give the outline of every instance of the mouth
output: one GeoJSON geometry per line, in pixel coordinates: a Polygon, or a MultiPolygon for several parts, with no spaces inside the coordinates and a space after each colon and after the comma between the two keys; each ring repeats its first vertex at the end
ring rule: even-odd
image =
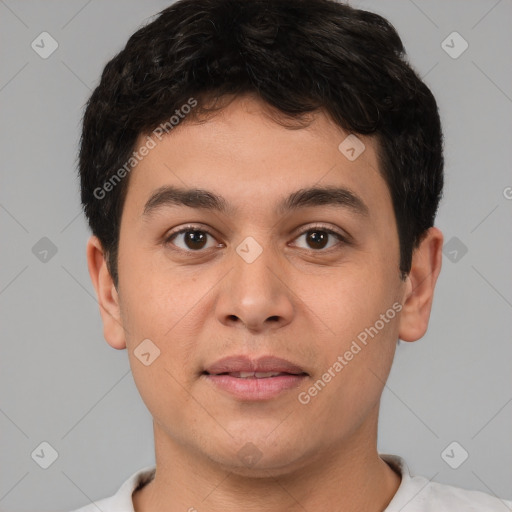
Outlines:
{"type": "Polygon", "coordinates": [[[217,390],[227,394],[231,397],[241,401],[260,401],[272,399],[283,393],[299,386],[310,375],[299,366],[284,359],[267,356],[256,359],[252,359],[245,356],[236,356],[222,359],[207,368],[202,372],[202,376],[217,390]]]}
{"type": "Polygon", "coordinates": [[[207,372],[203,372],[204,374],[209,375],[227,375],[235,378],[248,379],[260,379],[271,378],[279,376],[290,375],[303,375],[301,374],[296,374],[285,372],[260,372],[242,371],[237,372],[230,372],[211,374],[207,372]]]}

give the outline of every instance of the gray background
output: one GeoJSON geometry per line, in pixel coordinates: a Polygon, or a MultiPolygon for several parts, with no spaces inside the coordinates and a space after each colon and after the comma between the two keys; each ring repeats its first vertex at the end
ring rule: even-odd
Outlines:
{"type": "MultiPolygon", "coordinates": [[[[82,109],[107,60],[124,45],[129,35],[150,17],[170,3],[162,1],[108,0],[28,1],[0,0],[0,144],[1,166],[0,210],[2,250],[0,270],[0,311],[2,326],[0,366],[0,507],[1,511],[69,510],[114,493],[129,474],[154,462],[151,420],[133,382],[126,351],[116,351],[104,342],[98,307],[86,267],[85,246],[89,232],[80,211],[75,159],[82,109]],[[45,30],[60,44],[50,58],[42,59],[30,45],[45,30]],[[45,471],[30,456],[44,440],[58,452],[58,459],[45,471]],[[36,243],[46,236],[58,250],[43,257],[36,243]]],[[[379,451],[404,456],[413,472],[441,482],[484,491],[509,499],[512,495],[512,389],[510,373],[512,312],[512,238],[510,234],[512,183],[511,169],[512,67],[510,63],[512,0],[446,1],[379,0],[351,2],[357,6],[380,13],[395,25],[405,44],[410,60],[439,99],[446,140],[446,190],[437,223],[446,236],[445,255],[428,333],[420,342],[400,345],[382,400],[379,451]],[[470,44],[458,58],[449,57],[440,43],[455,30],[470,44]],[[460,444],[450,453],[452,465],[467,451],[470,458],[453,470],[440,455],[453,440],[460,444]]],[[[447,41],[459,51],[461,40],[447,41]]]]}

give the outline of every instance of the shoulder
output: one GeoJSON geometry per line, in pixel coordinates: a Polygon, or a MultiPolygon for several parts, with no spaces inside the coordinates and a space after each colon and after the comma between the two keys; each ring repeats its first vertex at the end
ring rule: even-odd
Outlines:
{"type": "Polygon", "coordinates": [[[423,510],[431,512],[462,510],[466,512],[505,512],[508,510],[512,512],[512,501],[502,499],[483,492],[465,489],[457,487],[430,481],[423,477],[412,477],[412,480],[417,480],[420,485],[425,486],[425,490],[422,497],[421,492],[417,499],[424,502],[426,506],[423,510]]]}
{"type": "Polygon", "coordinates": [[[106,512],[116,512],[119,510],[116,506],[115,501],[116,496],[112,496],[107,498],[101,499],[75,510],[70,512],[99,512],[97,511],[106,512]]]}
{"type": "Polygon", "coordinates": [[[432,481],[422,476],[412,476],[403,458],[388,454],[380,454],[380,457],[398,473],[401,474],[402,480],[397,492],[384,512],[452,512],[457,511],[474,512],[512,512],[512,501],[499,498],[483,492],[465,489],[432,481]]]}
{"type": "Polygon", "coordinates": [[[115,495],[98,500],[71,512],[134,512],[132,497],[133,492],[147,484],[154,478],[156,470],[156,466],[148,466],[132,474],[121,486],[118,490],[115,495]]]}

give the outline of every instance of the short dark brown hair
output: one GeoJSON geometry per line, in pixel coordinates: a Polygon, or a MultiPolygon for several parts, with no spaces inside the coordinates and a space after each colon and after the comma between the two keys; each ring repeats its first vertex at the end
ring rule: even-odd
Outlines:
{"type": "Polygon", "coordinates": [[[410,270],[413,250],[434,221],[443,188],[443,138],[437,105],[432,93],[408,63],[402,42],[393,26],[381,16],[331,0],[178,0],[130,37],[124,49],[108,62],[85,110],[79,160],[82,205],[92,231],[99,238],[108,257],[109,270],[117,287],[117,252],[121,219],[129,178],[115,180],[132,156],[136,140],[169,120],[174,113],[193,98],[200,103],[184,118],[185,122],[204,112],[208,101],[245,93],[254,93],[283,114],[297,119],[322,108],[344,131],[374,136],[378,143],[379,170],[385,179],[391,194],[400,244],[400,269],[403,278],[410,270]]]}

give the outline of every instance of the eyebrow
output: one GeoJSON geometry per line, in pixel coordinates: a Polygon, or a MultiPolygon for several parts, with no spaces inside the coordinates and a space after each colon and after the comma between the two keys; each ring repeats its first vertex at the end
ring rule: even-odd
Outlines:
{"type": "MultiPolygon", "coordinates": [[[[229,215],[236,215],[236,208],[228,203],[224,197],[207,190],[196,188],[186,189],[173,186],[163,186],[154,191],[144,206],[143,217],[148,217],[161,208],[176,206],[186,206],[191,208],[209,210],[229,215]]],[[[347,209],[361,216],[368,216],[369,210],[361,198],[351,191],[345,188],[330,186],[324,187],[313,187],[300,189],[292,193],[278,204],[276,210],[279,215],[303,208],[321,206],[332,206],[347,209]]]]}

